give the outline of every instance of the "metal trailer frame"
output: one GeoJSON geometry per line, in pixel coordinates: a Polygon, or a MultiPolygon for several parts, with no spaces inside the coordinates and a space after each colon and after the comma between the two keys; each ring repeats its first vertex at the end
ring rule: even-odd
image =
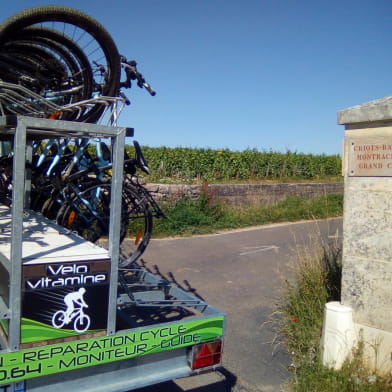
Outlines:
{"type": "MultiPolygon", "coordinates": [[[[14,153],[12,207],[12,219],[11,228],[12,232],[11,253],[10,260],[0,259],[3,265],[10,272],[9,307],[4,301],[0,301],[1,318],[9,318],[9,327],[8,348],[14,351],[19,349],[20,334],[21,296],[22,249],[23,211],[25,204],[25,176],[26,148],[29,137],[43,138],[56,137],[76,137],[80,138],[103,137],[108,137],[112,138],[113,158],[113,167],[112,186],[121,188],[124,153],[125,136],[133,136],[133,129],[122,127],[116,127],[65,121],[43,119],[24,116],[2,116],[0,120],[0,133],[2,138],[7,139],[13,138],[14,153]]],[[[107,330],[109,334],[115,333],[117,286],[111,282],[117,282],[118,272],[120,227],[114,223],[120,221],[121,211],[121,192],[112,192],[109,236],[111,239],[109,245],[109,256],[111,260],[111,280],[109,296],[109,303],[114,305],[109,307],[108,322],[107,330]]]]}
{"type": "MultiPolygon", "coordinates": [[[[3,365],[2,355],[21,353],[20,341],[22,268],[22,259],[24,210],[29,189],[29,179],[25,172],[25,163],[29,156],[29,140],[45,139],[53,137],[87,138],[98,137],[111,139],[113,154],[112,188],[121,189],[122,183],[125,136],[133,136],[133,128],[119,127],[19,116],[0,116],[0,140],[13,140],[14,151],[11,232],[12,233],[9,258],[0,252],[0,264],[9,274],[9,289],[8,298],[3,298],[0,294],[0,319],[9,321],[8,339],[0,336],[0,372],[3,365]]],[[[152,331],[167,330],[171,328],[185,331],[188,325],[190,331],[200,325],[218,324],[215,338],[223,337],[226,326],[226,315],[180,287],[139,266],[130,266],[137,269],[138,275],[146,289],[132,294],[132,290],[119,295],[119,252],[120,226],[115,223],[121,220],[121,192],[112,192],[109,234],[109,245],[108,254],[111,263],[110,270],[109,302],[107,322],[107,337],[128,334],[145,334],[152,331]],[[195,312],[189,320],[166,321],[152,325],[132,326],[128,329],[117,330],[116,323],[119,309],[135,309],[148,306],[160,306],[192,308],[195,312]],[[162,292],[157,296],[157,291],[148,290],[150,286],[162,287],[162,292]],[[167,300],[161,296],[163,292],[172,298],[167,300]]],[[[142,354],[106,363],[77,367],[73,369],[19,381],[13,378],[5,390],[3,384],[3,391],[24,391],[25,384],[28,392],[53,392],[57,387],[68,390],[87,392],[91,391],[120,392],[199,373],[200,371],[190,369],[189,358],[191,344],[187,342],[162,348],[162,343],[167,344],[167,340],[161,339],[161,350],[153,350],[147,355],[142,354]]],[[[202,370],[211,370],[217,366],[213,366],[202,370]]]]}

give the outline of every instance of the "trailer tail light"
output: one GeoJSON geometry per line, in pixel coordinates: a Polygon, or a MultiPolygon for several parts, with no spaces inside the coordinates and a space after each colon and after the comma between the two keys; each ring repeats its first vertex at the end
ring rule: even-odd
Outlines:
{"type": "Polygon", "coordinates": [[[191,358],[191,366],[192,370],[200,369],[202,368],[220,364],[222,356],[222,340],[217,340],[212,342],[206,343],[197,344],[192,347],[191,358]]]}

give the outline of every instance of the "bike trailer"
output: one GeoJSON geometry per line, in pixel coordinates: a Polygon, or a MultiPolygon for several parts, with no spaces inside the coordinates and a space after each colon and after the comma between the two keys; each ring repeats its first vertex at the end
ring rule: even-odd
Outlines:
{"type": "MultiPolygon", "coordinates": [[[[2,349],[0,353],[0,391],[21,391],[52,392],[58,389],[71,391],[125,391],[213,369],[220,365],[225,324],[225,315],[199,298],[159,276],[136,264],[121,268],[115,283],[111,278],[110,261],[107,250],[89,242],[57,225],[36,213],[30,211],[24,214],[22,266],[20,296],[17,300],[21,301],[20,340],[18,349],[6,348],[10,333],[8,319],[10,315],[4,314],[1,323],[2,349]],[[110,285],[119,286],[116,304],[116,330],[112,332],[107,330],[110,285]]],[[[2,257],[9,258],[11,254],[10,209],[0,205],[0,251],[2,257]]],[[[10,280],[8,270],[1,263],[0,290],[5,296],[10,280]]]]}
{"type": "MultiPolygon", "coordinates": [[[[77,392],[123,392],[215,369],[221,365],[226,318],[225,314],[197,297],[193,291],[182,288],[171,279],[166,279],[158,271],[154,273],[133,260],[120,257],[120,239],[121,195],[125,136],[132,136],[127,128],[16,116],[0,118],[0,137],[13,142],[12,193],[11,207],[0,205],[0,392],[52,392],[58,390],[77,392]],[[26,207],[26,202],[29,198],[29,181],[26,169],[30,141],[39,138],[58,137],[110,138],[113,156],[112,187],[117,191],[111,192],[108,249],[94,244],[26,207]]],[[[166,260],[156,260],[157,265],[166,260]]]]}

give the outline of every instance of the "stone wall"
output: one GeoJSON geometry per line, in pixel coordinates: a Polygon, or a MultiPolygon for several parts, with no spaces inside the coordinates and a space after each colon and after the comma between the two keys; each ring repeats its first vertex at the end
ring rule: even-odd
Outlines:
{"type": "MultiPolygon", "coordinates": [[[[257,184],[214,184],[208,185],[208,192],[218,199],[222,200],[231,205],[239,206],[252,203],[261,203],[267,205],[273,205],[282,201],[289,196],[300,196],[311,199],[317,198],[327,194],[343,194],[344,184],[343,183],[303,183],[257,184]]],[[[158,201],[164,199],[178,198],[184,195],[193,198],[197,198],[200,193],[202,186],[198,185],[153,184],[148,184],[146,188],[155,193],[154,196],[158,201]]]]}

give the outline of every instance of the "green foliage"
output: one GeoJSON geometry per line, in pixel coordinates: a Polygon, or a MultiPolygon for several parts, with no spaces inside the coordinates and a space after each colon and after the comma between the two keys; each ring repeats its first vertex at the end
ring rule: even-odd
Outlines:
{"type": "Polygon", "coordinates": [[[217,200],[212,193],[207,192],[207,187],[203,187],[200,197],[195,200],[185,197],[160,204],[168,218],[154,221],[154,236],[212,233],[218,230],[231,229],[275,222],[293,221],[305,219],[324,218],[335,216],[341,216],[343,204],[343,195],[327,195],[315,200],[309,200],[301,197],[293,196],[274,206],[252,205],[245,208],[235,208],[224,204],[217,200]]]}
{"type": "MultiPolygon", "coordinates": [[[[312,180],[330,177],[339,177],[341,173],[341,157],[337,155],[323,155],[305,154],[289,151],[282,153],[270,151],[260,151],[256,149],[249,149],[242,151],[232,151],[228,149],[217,150],[206,148],[175,148],[161,147],[155,148],[142,146],[143,153],[148,161],[152,172],[149,181],[173,181],[192,182],[201,180],[214,181],[227,181],[274,180],[285,181],[295,179],[312,180]]],[[[133,147],[126,146],[127,150],[132,153],[133,147]]]]}
{"type": "Polygon", "coordinates": [[[183,197],[179,199],[174,199],[169,202],[161,205],[168,219],[155,220],[154,225],[154,233],[170,235],[191,234],[209,232],[211,228],[215,227],[216,222],[220,221],[224,215],[223,205],[219,202],[214,200],[212,194],[207,192],[207,184],[205,184],[202,189],[199,197],[195,201],[188,197],[183,197]]]}
{"type": "Polygon", "coordinates": [[[307,364],[313,364],[318,350],[321,329],[323,320],[324,306],[329,301],[339,299],[340,291],[341,265],[341,253],[339,249],[321,249],[315,244],[311,250],[299,248],[295,267],[296,283],[286,282],[285,300],[280,309],[283,317],[281,329],[289,350],[293,355],[294,368],[307,364]]]}
{"type": "Polygon", "coordinates": [[[354,354],[353,360],[344,364],[342,368],[338,371],[325,367],[318,361],[311,365],[305,365],[300,369],[298,369],[295,381],[291,386],[291,391],[296,392],[392,392],[392,376],[381,376],[375,373],[369,372],[364,364],[361,350],[357,350],[354,354]]]}

